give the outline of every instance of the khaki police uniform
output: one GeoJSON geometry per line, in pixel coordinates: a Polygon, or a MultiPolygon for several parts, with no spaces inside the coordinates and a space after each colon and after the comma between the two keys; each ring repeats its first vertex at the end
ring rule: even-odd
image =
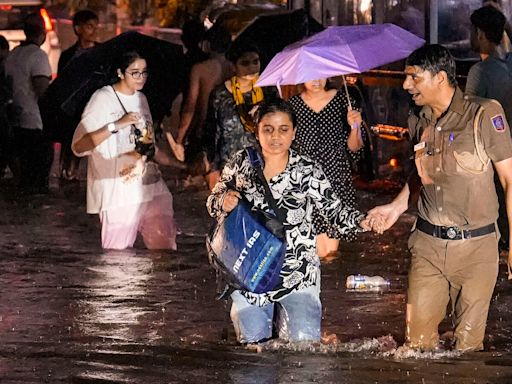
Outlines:
{"type": "Polygon", "coordinates": [[[498,247],[499,233],[494,229],[498,214],[498,203],[493,180],[493,168],[491,162],[499,162],[512,156],[512,142],[507,122],[500,104],[492,100],[465,97],[458,87],[447,111],[436,121],[431,108],[426,106],[420,111],[419,116],[411,118],[409,122],[410,133],[414,143],[415,163],[422,185],[418,202],[418,219],[409,240],[409,247],[412,257],[409,275],[406,340],[410,346],[433,350],[438,344],[438,325],[445,318],[447,306],[451,298],[454,317],[456,348],[460,350],[482,350],[488,311],[498,272],[498,247]]]}

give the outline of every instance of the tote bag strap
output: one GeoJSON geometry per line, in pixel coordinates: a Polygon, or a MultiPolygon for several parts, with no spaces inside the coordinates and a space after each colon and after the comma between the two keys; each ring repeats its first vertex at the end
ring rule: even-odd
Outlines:
{"type": "Polygon", "coordinates": [[[286,217],[282,209],[278,207],[277,203],[273,196],[267,181],[263,173],[263,161],[261,156],[255,148],[250,147],[245,149],[249,157],[251,164],[256,171],[259,180],[264,187],[265,195],[264,195],[267,202],[269,204],[277,218],[283,225],[286,217]]]}

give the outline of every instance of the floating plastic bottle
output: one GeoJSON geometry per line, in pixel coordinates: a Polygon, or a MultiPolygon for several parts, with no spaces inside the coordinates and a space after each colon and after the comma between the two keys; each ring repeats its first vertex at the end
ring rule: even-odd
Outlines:
{"type": "Polygon", "coordinates": [[[372,291],[377,290],[381,290],[389,288],[390,282],[380,276],[355,275],[351,275],[347,277],[346,284],[346,288],[352,290],[372,291]]]}

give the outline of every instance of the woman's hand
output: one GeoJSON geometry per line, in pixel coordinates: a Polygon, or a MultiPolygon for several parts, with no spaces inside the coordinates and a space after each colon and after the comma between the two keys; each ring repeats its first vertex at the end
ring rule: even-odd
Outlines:
{"type": "Polygon", "coordinates": [[[222,210],[227,213],[231,212],[237,205],[241,196],[239,192],[234,190],[229,190],[226,194],[224,198],[222,206],[222,210]]]}
{"type": "Polygon", "coordinates": [[[355,153],[363,147],[364,143],[362,137],[361,131],[362,127],[362,116],[360,111],[356,110],[349,109],[347,112],[347,121],[351,128],[351,130],[347,141],[347,145],[350,151],[355,153]]]}
{"type": "Polygon", "coordinates": [[[133,124],[137,124],[142,116],[139,113],[135,112],[129,112],[125,114],[125,115],[115,122],[116,128],[120,129],[124,128],[133,124]]]}
{"type": "Polygon", "coordinates": [[[357,110],[353,110],[349,109],[347,113],[347,121],[349,125],[350,125],[352,129],[359,128],[361,127],[362,121],[362,117],[361,112],[357,110]]]}

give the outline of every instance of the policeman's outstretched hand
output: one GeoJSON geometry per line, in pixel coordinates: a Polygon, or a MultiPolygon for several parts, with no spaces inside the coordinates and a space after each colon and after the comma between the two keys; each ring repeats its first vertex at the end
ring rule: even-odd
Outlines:
{"type": "Polygon", "coordinates": [[[378,206],[368,211],[367,218],[372,229],[375,233],[382,234],[386,230],[390,228],[398,219],[401,213],[392,203],[384,205],[378,206]]]}
{"type": "Polygon", "coordinates": [[[222,208],[223,211],[228,213],[232,211],[237,205],[241,196],[239,192],[234,190],[229,190],[226,194],[223,201],[222,208]]]}

